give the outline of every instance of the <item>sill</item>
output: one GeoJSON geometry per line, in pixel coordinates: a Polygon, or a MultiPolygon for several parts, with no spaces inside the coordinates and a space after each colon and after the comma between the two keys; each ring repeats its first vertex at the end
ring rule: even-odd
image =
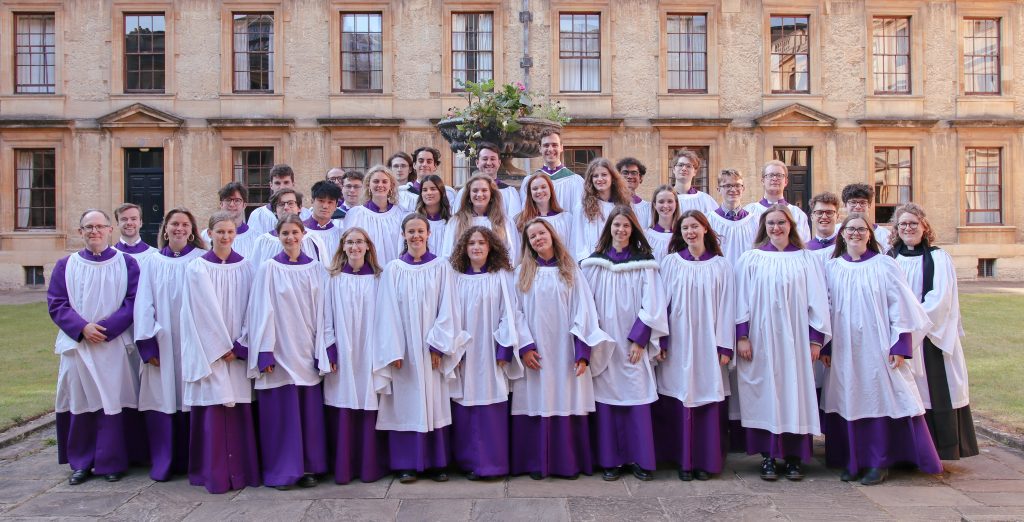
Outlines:
{"type": "Polygon", "coordinates": [[[550,96],[558,97],[577,98],[606,98],[610,99],[613,95],[611,93],[599,92],[560,92],[556,93],[552,93],[550,96]]]}
{"type": "Polygon", "coordinates": [[[49,101],[56,100],[63,100],[66,96],[63,94],[52,94],[30,93],[10,93],[2,96],[3,98],[25,100],[45,100],[49,101]]]}
{"type": "Polygon", "coordinates": [[[904,94],[896,93],[884,94],[886,93],[876,93],[874,94],[870,94],[866,96],[866,100],[922,100],[926,97],[922,95],[917,95],[909,93],[904,94]]]}
{"type": "Polygon", "coordinates": [[[0,233],[0,237],[7,238],[32,238],[36,237],[41,238],[49,238],[64,237],[67,235],[54,229],[17,229],[15,230],[0,233]]]}
{"type": "Polygon", "coordinates": [[[997,224],[999,225],[985,224],[966,224],[956,227],[960,231],[996,231],[1000,232],[1015,231],[1017,226],[997,224]]]}
{"type": "Polygon", "coordinates": [[[277,99],[283,99],[284,97],[283,93],[267,92],[232,92],[230,93],[222,93],[218,96],[222,99],[245,99],[254,98],[277,99]]]}
{"type": "Polygon", "coordinates": [[[341,91],[336,93],[332,93],[331,96],[343,96],[347,97],[356,96],[381,96],[391,93],[386,93],[381,90],[373,91],[375,90],[367,90],[363,91],[341,91]]]}
{"type": "Polygon", "coordinates": [[[174,99],[177,95],[174,93],[170,93],[164,92],[160,93],[152,92],[154,93],[138,92],[139,93],[131,92],[126,92],[122,93],[114,93],[110,94],[110,99],[129,99],[134,98],[157,99],[174,99]]]}

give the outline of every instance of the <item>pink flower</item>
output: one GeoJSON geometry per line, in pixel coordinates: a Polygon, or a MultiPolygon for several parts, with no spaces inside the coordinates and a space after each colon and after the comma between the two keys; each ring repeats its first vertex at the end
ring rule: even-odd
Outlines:
{"type": "Polygon", "coordinates": [[[524,91],[526,90],[525,85],[518,81],[514,83],[514,86],[520,91],[524,91]]]}

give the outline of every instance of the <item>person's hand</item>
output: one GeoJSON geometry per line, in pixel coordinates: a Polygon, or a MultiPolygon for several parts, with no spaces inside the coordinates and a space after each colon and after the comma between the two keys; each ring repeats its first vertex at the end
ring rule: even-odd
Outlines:
{"type": "Polygon", "coordinates": [[[507,361],[503,360],[497,360],[497,364],[499,368],[504,368],[508,363],[507,361]]]}
{"type": "Polygon", "coordinates": [[[441,361],[441,355],[434,352],[430,353],[432,369],[438,369],[440,365],[441,361]]]}
{"type": "Polygon", "coordinates": [[[820,356],[822,346],[816,343],[810,343],[811,357],[811,361],[813,362],[818,360],[820,356]]]}
{"type": "Polygon", "coordinates": [[[890,368],[896,369],[903,365],[905,360],[904,356],[898,355],[889,355],[890,368]]]}
{"type": "Polygon", "coordinates": [[[236,360],[237,358],[233,351],[229,351],[220,358],[226,362],[230,362],[236,360]]]}
{"type": "Polygon", "coordinates": [[[274,372],[275,366],[276,365],[270,365],[263,371],[268,374],[272,374],[274,372]]]}
{"type": "Polygon", "coordinates": [[[107,338],[105,334],[106,328],[95,323],[88,323],[83,329],[83,336],[88,342],[97,343],[106,342],[107,338]]]}
{"type": "Polygon", "coordinates": [[[821,355],[819,359],[826,368],[830,368],[831,366],[831,356],[829,355],[821,355]]]}
{"type": "Polygon", "coordinates": [[[749,338],[744,338],[737,341],[737,350],[741,358],[748,361],[751,361],[753,356],[752,349],[752,345],[749,338]]]}
{"type": "Polygon", "coordinates": [[[159,359],[156,357],[152,357],[146,362],[149,364],[155,367],[159,367],[160,365],[159,359]]]}
{"type": "Polygon", "coordinates": [[[523,361],[527,368],[534,370],[540,370],[541,366],[539,362],[541,357],[536,350],[528,350],[522,357],[523,361]]]}
{"type": "Polygon", "coordinates": [[[402,368],[402,362],[403,362],[401,359],[394,361],[391,364],[392,367],[399,370],[402,368]]]}
{"type": "Polygon", "coordinates": [[[643,348],[636,343],[631,343],[630,347],[629,358],[630,363],[635,364],[639,363],[643,356],[645,352],[644,348],[643,348]]]}
{"type": "Polygon", "coordinates": [[[661,350],[655,358],[656,360],[660,362],[664,362],[667,358],[668,352],[665,350],[661,350]]]}
{"type": "Polygon", "coordinates": [[[581,359],[575,363],[575,375],[580,378],[585,372],[588,365],[587,361],[581,359]]]}
{"type": "Polygon", "coordinates": [[[731,360],[730,356],[722,354],[720,354],[719,356],[720,366],[724,366],[728,365],[731,360]]]}
{"type": "Polygon", "coordinates": [[[330,371],[333,373],[337,371],[337,363],[331,363],[330,366],[330,371]]]}

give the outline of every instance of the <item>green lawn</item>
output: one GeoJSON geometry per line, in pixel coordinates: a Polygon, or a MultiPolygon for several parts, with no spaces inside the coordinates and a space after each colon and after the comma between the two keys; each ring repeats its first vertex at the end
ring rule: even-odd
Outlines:
{"type": "MultiPolygon", "coordinates": [[[[972,410],[978,415],[991,418],[1024,434],[1024,392],[1016,372],[1024,368],[1024,348],[1019,344],[1024,327],[1024,296],[999,294],[966,294],[961,296],[963,320],[967,335],[965,346],[970,378],[972,410]]],[[[0,341],[0,367],[5,369],[4,379],[0,379],[0,431],[21,420],[34,417],[52,409],[58,357],[52,352],[56,329],[48,317],[44,302],[25,305],[0,305],[0,329],[4,334],[0,341]]]]}

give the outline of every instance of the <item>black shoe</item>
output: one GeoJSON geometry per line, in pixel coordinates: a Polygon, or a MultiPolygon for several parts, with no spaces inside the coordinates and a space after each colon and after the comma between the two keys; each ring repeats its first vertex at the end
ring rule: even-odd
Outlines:
{"type": "Polygon", "coordinates": [[[580,477],[580,473],[576,472],[578,473],[564,477],[568,480],[576,480],[580,477]]]}
{"type": "Polygon", "coordinates": [[[774,481],[778,479],[778,475],[777,473],[774,459],[770,457],[766,457],[762,460],[760,478],[767,481],[774,481]]]}
{"type": "Polygon", "coordinates": [[[888,472],[888,468],[870,468],[860,480],[860,484],[867,486],[880,484],[887,478],[888,472]]]}
{"type": "Polygon", "coordinates": [[[117,482],[121,480],[126,474],[122,472],[115,472],[104,475],[104,479],[108,482],[117,482]]]}
{"type": "Polygon", "coordinates": [[[482,479],[482,477],[481,477],[474,472],[470,471],[465,473],[465,478],[470,481],[478,481],[482,479]]]}
{"type": "Polygon", "coordinates": [[[693,471],[693,476],[699,481],[705,481],[710,480],[711,476],[708,472],[703,470],[698,469],[693,471]]]}
{"type": "Polygon", "coordinates": [[[840,475],[840,480],[846,482],[856,481],[860,479],[860,474],[852,474],[845,468],[840,475]]]}
{"type": "Polygon", "coordinates": [[[639,480],[644,481],[650,481],[654,478],[651,472],[643,469],[637,464],[632,464],[632,472],[633,476],[639,480]]]}
{"type": "Polygon", "coordinates": [[[605,468],[604,473],[603,471],[602,479],[606,481],[614,481],[619,479],[621,475],[621,467],[616,467],[614,468],[605,468]]]}
{"type": "Polygon", "coordinates": [[[398,481],[403,484],[408,484],[416,482],[417,478],[416,474],[412,471],[405,470],[396,472],[396,476],[398,481]]]}
{"type": "Polygon", "coordinates": [[[804,477],[800,464],[797,462],[791,462],[786,464],[785,478],[792,481],[801,481],[804,477]]]}
{"type": "Polygon", "coordinates": [[[92,474],[90,470],[86,469],[84,470],[73,470],[73,472],[69,478],[69,485],[78,485],[83,483],[89,479],[92,474]]]}
{"type": "Polygon", "coordinates": [[[531,479],[536,480],[543,480],[544,477],[541,472],[531,472],[529,475],[531,479]]]}
{"type": "Polygon", "coordinates": [[[310,488],[318,486],[318,479],[314,475],[310,474],[305,474],[297,481],[296,485],[303,488],[310,488]]]}
{"type": "Polygon", "coordinates": [[[280,491],[288,491],[294,489],[294,485],[281,485],[279,486],[272,486],[276,489],[280,491]]]}
{"type": "Polygon", "coordinates": [[[449,478],[448,474],[443,470],[441,470],[431,475],[431,479],[436,482],[448,482],[449,478]]]}
{"type": "Polygon", "coordinates": [[[694,474],[690,471],[682,469],[678,469],[678,476],[679,480],[686,482],[692,481],[694,478],[694,474]]]}

